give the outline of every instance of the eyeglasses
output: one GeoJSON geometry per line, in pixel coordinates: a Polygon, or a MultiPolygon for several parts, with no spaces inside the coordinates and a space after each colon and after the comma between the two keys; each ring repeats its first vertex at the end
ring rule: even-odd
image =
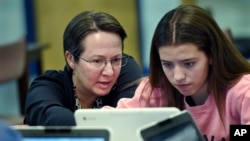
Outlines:
{"type": "Polygon", "coordinates": [[[107,65],[108,62],[110,62],[113,67],[122,67],[126,65],[127,63],[128,58],[125,56],[121,56],[123,57],[118,57],[111,59],[107,59],[103,58],[88,60],[80,57],[78,57],[82,60],[89,63],[97,68],[100,68],[107,65]]]}

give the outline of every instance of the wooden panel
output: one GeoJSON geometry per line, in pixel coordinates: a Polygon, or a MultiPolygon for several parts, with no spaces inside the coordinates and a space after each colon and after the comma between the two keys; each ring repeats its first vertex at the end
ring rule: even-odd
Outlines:
{"type": "Polygon", "coordinates": [[[77,14],[83,11],[88,10],[94,10],[108,12],[119,20],[127,32],[128,37],[125,41],[125,52],[135,57],[136,61],[141,64],[139,53],[139,45],[138,30],[136,8],[136,0],[73,0],[75,1],[67,0],[35,0],[36,23],[37,35],[38,42],[43,43],[49,43],[49,48],[43,51],[42,57],[43,65],[43,71],[49,69],[62,69],[65,64],[63,53],[63,33],[66,26],[71,19],[77,14]]]}

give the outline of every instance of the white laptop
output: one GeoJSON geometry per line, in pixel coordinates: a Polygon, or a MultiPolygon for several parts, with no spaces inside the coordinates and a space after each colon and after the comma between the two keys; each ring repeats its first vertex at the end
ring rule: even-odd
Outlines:
{"type": "Polygon", "coordinates": [[[105,128],[109,130],[110,134],[110,141],[138,141],[142,140],[141,136],[138,136],[138,134],[136,134],[137,129],[148,124],[152,122],[155,122],[163,120],[169,117],[170,116],[180,112],[180,110],[174,107],[163,107],[161,108],[140,108],[118,109],[82,109],[75,111],[75,118],[77,126],[82,126],[86,128],[89,127],[93,127],[97,129],[100,128],[105,128]]]}
{"type": "Polygon", "coordinates": [[[110,134],[108,130],[99,128],[100,129],[92,128],[75,127],[65,126],[39,126],[28,126],[26,127],[14,127],[14,129],[21,133],[22,137],[22,141],[110,141],[110,134]]]}

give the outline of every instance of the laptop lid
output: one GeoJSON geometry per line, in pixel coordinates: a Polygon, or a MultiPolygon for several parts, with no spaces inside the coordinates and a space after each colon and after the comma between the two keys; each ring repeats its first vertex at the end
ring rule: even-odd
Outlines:
{"type": "Polygon", "coordinates": [[[157,122],[153,122],[139,129],[137,133],[139,133],[143,139],[143,141],[205,141],[205,139],[200,132],[193,119],[188,111],[185,110],[181,112],[164,120],[157,122]]]}
{"type": "Polygon", "coordinates": [[[150,123],[154,121],[159,121],[165,119],[171,115],[175,114],[180,112],[180,110],[176,108],[172,107],[166,107],[162,108],[140,108],[118,109],[82,109],[75,111],[75,118],[77,126],[91,127],[102,128],[108,128],[110,132],[110,137],[111,141],[140,141],[141,137],[136,134],[136,130],[140,127],[150,123]]]}
{"type": "Polygon", "coordinates": [[[28,127],[15,127],[16,130],[21,133],[22,137],[22,141],[109,141],[110,137],[110,134],[108,130],[99,128],[100,129],[92,128],[70,127],[54,126],[49,127],[41,126],[30,126],[28,127]]]}

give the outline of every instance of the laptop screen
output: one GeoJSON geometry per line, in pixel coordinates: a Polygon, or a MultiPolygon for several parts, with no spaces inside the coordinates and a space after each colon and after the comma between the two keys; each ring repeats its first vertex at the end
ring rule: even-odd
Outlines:
{"type": "Polygon", "coordinates": [[[185,141],[183,140],[190,141],[200,141],[200,137],[199,137],[197,132],[191,123],[185,122],[187,123],[184,123],[180,126],[178,126],[170,130],[163,131],[155,135],[148,138],[147,140],[150,141],[185,141]]]}
{"type": "Polygon", "coordinates": [[[175,115],[160,122],[155,122],[144,127],[140,130],[141,136],[143,137],[144,141],[205,141],[205,140],[195,123],[189,112],[185,110],[175,115]]]}
{"type": "Polygon", "coordinates": [[[103,137],[24,137],[22,141],[105,141],[105,138],[103,137]]]}
{"type": "Polygon", "coordinates": [[[100,128],[93,128],[73,127],[55,127],[57,126],[51,127],[31,126],[30,127],[20,128],[14,128],[21,133],[22,137],[22,141],[109,141],[110,135],[109,131],[108,129],[100,128]]]}

